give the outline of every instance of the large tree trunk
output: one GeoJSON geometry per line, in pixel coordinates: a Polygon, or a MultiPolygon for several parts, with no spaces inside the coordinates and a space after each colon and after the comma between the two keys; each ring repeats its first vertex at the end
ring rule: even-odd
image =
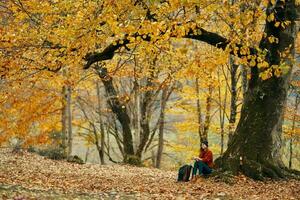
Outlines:
{"type": "Polygon", "coordinates": [[[134,156],[134,152],[132,134],[130,124],[130,118],[127,112],[126,105],[123,105],[119,99],[117,93],[113,84],[112,78],[108,75],[107,70],[108,69],[104,68],[95,67],[104,85],[105,90],[108,96],[108,104],[117,118],[120,123],[122,128],[123,138],[124,158],[124,162],[128,163],[134,156]]]}
{"type": "Polygon", "coordinates": [[[235,173],[240,171],[246,175],[255,179],[264,179],[264,177],[278,178],[284,176],[283,164],[280,153],[282,121],[283,117],[282,113],[285,105],[289,79],[292,66],[292,61],[291,57],[287,56],[280,58],[280,54],[288,50],[291,51],[287,54],[294,56],[294,45],[296,37],[296,28],[295,19],[296,17],[295,2],[291,0],[284,1],[277,1],[274,7],[270,4],[267,10],[267,15],[274,14],[277,21],[284,22],[288,20],[292,22],[284,28],[280,27],[276,27],[274,21],[270,22],[266,20],[266,25],[265,32],[267,37],[263,38],[260,44],[260,48],[267,50],[266,60],[270,66],[275,65],[280,65],[284,62],[285,66],[289,66],[288,72],[279,77],[273,76],[266,80],[259,79],[259,68],[256,66],[251,69],[251,78],[249,86],[241,112],[240,120],[233,136],[232,141],[223,156],[216,161],[217,165],[221,167],[225,170],[229,170],[235,173]],[[268,38],[271,36],[278,38],[278,42],[271,43],[268,38]]]}

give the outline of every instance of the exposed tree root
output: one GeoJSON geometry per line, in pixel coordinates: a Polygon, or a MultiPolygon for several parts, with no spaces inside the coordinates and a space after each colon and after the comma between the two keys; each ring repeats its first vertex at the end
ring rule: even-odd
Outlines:
{"type": "Polygon", "coordinates": [[[240,173],[255,180],[260,180],[262,181],[271,179],[275,180],[286,179],[295,179],[300,180],[300,172],[295,170],[291,170],[285,167],[277,166],[272,163],[277,163],[275,162],[271,162],[265,161],[259,162],[251,160],[243,159],[245,160],[240,161],[239,158],[233,157],[229,158],[219,158],[216,160],[216,164],[218,173],[217,172],[216,176],[220,176],[220,172],[222,172],[228,174],[228,171],[229,172],[234,175],[238,175],[240,173]]]}
{"type": "Polygon", "coordinates": [[[234,184],[236,182],[235,180],[235,176],[231,173],[233,172],[228,171],[214,170],[208,177],[214,178],[213,179],[217,182],[222,182],[226,183],[230,185],[234,184]]]}

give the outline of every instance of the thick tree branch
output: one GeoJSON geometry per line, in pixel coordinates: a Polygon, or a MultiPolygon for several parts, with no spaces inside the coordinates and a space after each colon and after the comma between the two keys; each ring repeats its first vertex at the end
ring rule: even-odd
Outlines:
{"type": "Polygon", "coordinates": [[[109,60],[113,58],[116,51],[122,47],[129,43],[129,40],[125,38],[126,39],[122,40],[122,45],[119,39],[116,43],[117,44],[111,44],[105,48],[102,52],[91,53],[91,54],[86,55],[85,59],[87,62],[84,67],[84,69],[88,69],[92,64],[100,61],[109,60]]]}
{"type": "Polygon", "coordinates": [[[230,43],[230,41],[224,37],[216,33],[210,32],[202,28],[200,28],[195,31],[191,30],[190,30],[186,36],[183,37],[196,40],[201,41],[221,49],[225,50],[226,48],[230,43]],[[198,34],[194,34],[194,32],[198,32],[198,34]]]}
{"type": "MultiPolygon", "coordinates": [[[[194,30],[192,29],[191,28],[183,38],[191,39],[204,42],[218,48],[225,50],[231,42],[227,39],[219,34],[207,31],[202,28],[198,28],[194,30]]],[[[102,52],[92,53],[88,54],[85,58],[87,62],[84,67],[84,69],[88,69],[91,65],[97,62],[108,60],[112,59],[114,56],[116,51],[122,47],[123,47],[130,43],[130,42],[127,35],[124,39],[120,39],[106,47],[102,52]]],[[[241,48],[244,46],[241,44],[236,44],[237,49],[235,51],[234,49],[230,50],[230,54],[237,55],[235,56],[241,57],[246,56],[241,53],[241,48]]],[[[140,37],[145,41],[151,41],[151,36],[149,35],[141,35],[137,33],[135,33],[130,37],[138,38],[136,37],[140,37]]],[[[249,48],[250,52],[250,55],[254,55],[257,51],[253,48],[249,48]]],[[[171,37],[176,37],[175,33],[174,35],[171,35],[171,37]]],[[[162,35],[165,33],[161,33],[162,35]]]]}

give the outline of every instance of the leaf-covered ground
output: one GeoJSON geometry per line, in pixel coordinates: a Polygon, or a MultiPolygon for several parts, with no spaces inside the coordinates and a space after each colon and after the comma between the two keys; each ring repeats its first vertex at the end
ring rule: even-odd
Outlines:
{"type": "Polygon", "coordinates": [[[235,183],[230,185],[222,182],[217,182],[212,179],[200,179],[195,183],[176,183],[177,172],[171,171],[164,171],[156,169],[133,167],[122,165],[107,165],[103,166],[95,164],[87,164],[81,165],[68,163],[63,161],[53,161],[37,155],[25,152],[21,154],[15,154],[11,153],[7,150],[0,150],[0,199],[105,199],[227,199],[300,199],[300,181],[295,180],[271,182],[257,182],[241,177],[234,178],[235,183]]]}

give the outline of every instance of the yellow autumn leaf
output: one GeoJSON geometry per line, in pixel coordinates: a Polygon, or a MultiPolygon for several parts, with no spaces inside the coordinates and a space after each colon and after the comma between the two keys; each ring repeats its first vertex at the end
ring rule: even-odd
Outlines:
{"type": "Polygon", "coordinates": [[[249,64],[250,64],[251,68],[252,67],[256,66],[256,61],[255,60],[251,60],[249,64]]]}
{"type": "Polygon", "coordinates": [[[276,77],[280,77],[282,74],[282,72],[280,68],[276,68],[274,72],[274,74],[276,77]]]}
{"type": "Polygon", "coordinates": [[[268,15],[267,19],[269,23],[270,22],[271,22],[275,20],[275,18],[274,13],[270,13],[272,14],[268,15]]]}
{"type": "Polygon", "coordinates": [[[265,68],[269,67],[269,66],[268,62],[264,61],[257,64],[259,65],[256,65],[260,68],[265,68]]]}
{"type": "Polygon", "coordinates": [[[274,25],[275,27],[279,27],[281,23],[277,21],[274,25]]]}

